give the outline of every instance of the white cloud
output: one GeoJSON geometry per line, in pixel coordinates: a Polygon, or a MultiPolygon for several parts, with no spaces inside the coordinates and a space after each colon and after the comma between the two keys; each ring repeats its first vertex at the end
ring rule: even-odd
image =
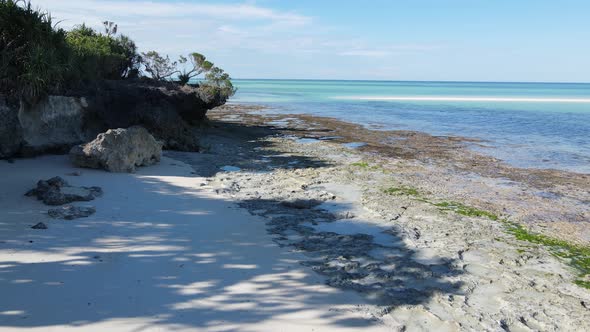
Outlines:
{"type": "Polygon", "coordinates": [[[288,12],[279,12],[271,9],[248,4],[207,4],[184,2],[167,3],[150,1],[139,1],[85,0],[38,0],[34,3],[57,14],[64,13],[68,15],[77,14],[82,18],[85,13],[95,16],[112,16],[132,18],[142,17],[147,18],[183,17],[228,19],[235,20],[268,20],[300,25],[309,23],[312,18],[288,12]]]}
{"type": "Polygon", "coordinates": [[[107,20],[116,22],[119,26],[119,32],[129,35],[136,41],[141,50],[154,49],[169,53],[184,53],[193,49],[222,48],[254,49],[271,52],[285,48],[293,50],[297,46],[302,46],[302,35],[306,33],[305,27],[313,23],[310,17],[286,11],[280,11],[247,3],[223,4],[213,4],[186,2],[169,2],[114,0],[36,0],[34,4],[50,11],[55,20],[60,22],[60,27],[69,28],[81,23],[85,23],[97,29],[102,29],[102,22],[107,20]],[[282,32],[290,34],[287,38],[282,32]],[[301,33],[290,33],[294,31],[301,31],[301,33]]]}
{"type": "Polygon", "coordinates": [[[33,4],[49,10],[61,27],[68,28],[83,22],[94,28],[102,29],[102,22],[106,20],[117,22],[119,32],[128,35],[135,41],[141,51],[155,50],[173,57],[195,51],[203,53],[221,66],[239,77],[258,77],[269,71],[283,77],[319,75],[335,68],[349,68],[360,64],[357,58],[368,59],[362,69],[369,70],[379,62],[392,61],[389,57],[397,54],[428,51],[429,46],[413,45],[385,45],[381,43],[376,45],[366,41],[362,36],[353,36],[340,32],[339,27],[325,26],[316,18],[291,11],[274,9],[246,0],[236,0],[234,4],[209,2],[170,2],[158,0],[33,0],[33,4]],[[373,58],[380,58],[379,61],[368,61],[373,58]]]}

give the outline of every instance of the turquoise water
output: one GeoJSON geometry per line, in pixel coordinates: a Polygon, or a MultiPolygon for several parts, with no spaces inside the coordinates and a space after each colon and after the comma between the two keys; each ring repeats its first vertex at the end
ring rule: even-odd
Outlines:
{"type": "Polygon", "coordinates": [[[518,167],[551,168],[590,173],[590,84],[574,83],[503,83],[350,81],[285,80],[236,80],[235,83],[239,90],[231,102],[261,104],[271,107],[273,112],[302,113],[333,117],[383,130],[397,129],[422,131],[437,135],[456,135],[483,139],[485,147],[472,147],[518,167]]]}

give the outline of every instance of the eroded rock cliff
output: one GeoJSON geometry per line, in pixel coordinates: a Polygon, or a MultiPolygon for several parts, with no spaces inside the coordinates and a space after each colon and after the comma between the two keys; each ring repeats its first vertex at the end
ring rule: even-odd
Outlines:
{"type": "Polygon", "coordinates": [[[66,93],[62,96],[49,96],[33,104],[15,101],[10,102],[0,95],[0,158],[7,158],[15,156],[28,156],[48,152],[67,152],[73,146],[94,139],[97,134],[113,128],[124,128],[140,125],[147,129],[154,137],[162,142],[165,149],[188,151],[199,151],[199,126],[204,122],[207,110],[223,104],[225,100],[218,96],[209,94],[207,90],[190,86],[179,86],[173,83],[139,80],[99,81],[66,93]]]}

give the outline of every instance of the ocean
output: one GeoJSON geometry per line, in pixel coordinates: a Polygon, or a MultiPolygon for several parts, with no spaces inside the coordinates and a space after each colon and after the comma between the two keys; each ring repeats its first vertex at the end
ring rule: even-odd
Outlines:
{"type": "Polygon", "coordinates": [[[229,101],[233,103],[266,105],[270,112],[301,113],[332,117],[364,125],[375,130],[415,130],[437,135],[470,137],[483,140],[482,144],[474,144],[471,148],[500,159],[514,166],[528,168],[550,168],[590,174],[590,84],[576,83],[507,83],[364,81],[298,80],[234,80],[239,92],[229,101]]]}

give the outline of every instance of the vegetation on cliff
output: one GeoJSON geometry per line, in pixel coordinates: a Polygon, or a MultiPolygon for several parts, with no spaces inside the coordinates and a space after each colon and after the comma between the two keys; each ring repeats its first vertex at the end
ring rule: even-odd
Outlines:
{"type": "Polygon", "coordinates": [[[168,80],[176,75],[178,84],[184,85],[201,74],[205,74],[204,80],[199,83],[204,86],[205,90],[215,95],[219,94],[226,97],[232,96],[236,91],[231,81],[231,77],[222,69],[214,65],[212,62],[208,61],[204,55],[195,52],[188,55],[188,58],[181,55],[177,61],[172,61],[168,55],[164,56],[155,51],[150,51],[141,55],[141,61],[146,72],[153,78],[157,80],[168,80]]]}
{"type": "Polygon", "coordinates": [[[206,92],[218,98],[227,99],[236,92],[229,75],[209,61],[202,54],[192,53],[175,61],[154,51],[139,54],[135,42],[126,35],[117,34],[118,26],[112,22],[104,22],[104,32],[100,32],[82,24],[69,31],[59,28],[48,12],[36,8],[27,0],[0,0],[0,94],[17,97],[22,100],[34,101],[48,94],[57,94],[86,82],[101,80],[120,80],[142,76],[153,80],[173,81],[183,85],[199,75],[206,74],[200,83],[206,92]]]}
{"type": "Polygon", "coordinates": [[[67,33],[66,38],[67,43],[73,54],[75,60],[74,67],[72,71],[78,75],[77,79],[89,80],[98,79],[117,79],[134,78],[138,76],[141,62],[141,59],[137,52],[137,48],[134,42],[128,37],[124,35],[114,36],[107,26],[113,22],[104,22],[106,34],[102,34],[83,24],[76,27],[67,33]]]}
{"type": "Polygon", "coordinates": [[[66,32],[62,29],[56,28],[49,13],[34,9],[30,2],[25,2],[9,0],[0,0],[0,93],[31,99],[46,93],[51,89],[59,89],[68,81],[73,59],[66,40],[66,32]]]}

